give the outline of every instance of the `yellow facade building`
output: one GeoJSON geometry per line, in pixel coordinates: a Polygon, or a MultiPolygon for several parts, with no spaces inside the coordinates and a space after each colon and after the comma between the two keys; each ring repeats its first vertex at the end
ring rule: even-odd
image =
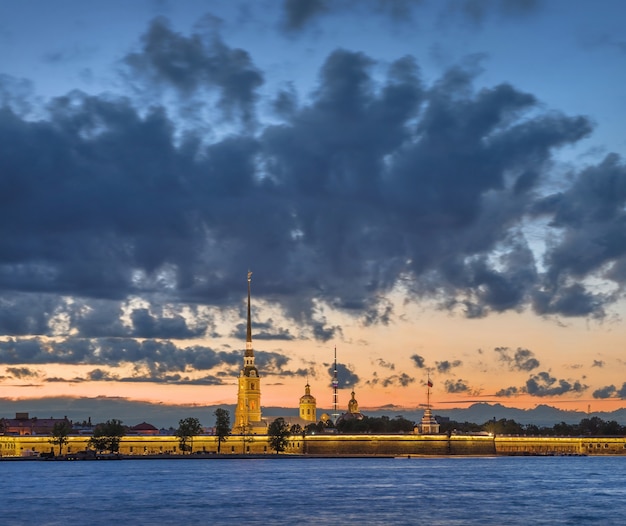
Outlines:
{"type": "Polygon", "coordinates": [[[233,427],[233,433],[244,435],[257,434],[264,434],[267,430],[267,423],[262,419],[261,406],[261,381],[255,361],[252,343],[251,318],[251,281],[252,271],[247,274],[248,287],[247,292],[247,331],[243,367],[238,378],[238,387],[237,404],[235,410],[235,419],[233,427]]]}
{"type": "Polygon", "coordinates": [[[310,387],[307,381],[305,388],[305,394],[300,397],[299,406],[299,414],[300,418],[308,422],[317,423],[316,402],[315,396],[311,396],[310,387]]]}

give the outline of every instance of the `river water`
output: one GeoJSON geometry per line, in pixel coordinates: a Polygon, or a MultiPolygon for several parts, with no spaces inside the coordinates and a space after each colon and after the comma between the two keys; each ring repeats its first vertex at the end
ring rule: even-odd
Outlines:
{"type": "Polygon", "coordinates": [[[34,461],[0,462],[0,523],[4,525],[106,525],[128,523],[139,525],[256,524],[278,525],[295,524],[435,525],[626,524],[626,457],[416,457],[395,459],[387,458],[348,459],[312,458],[86,461],[66,462],[34,461]]]}

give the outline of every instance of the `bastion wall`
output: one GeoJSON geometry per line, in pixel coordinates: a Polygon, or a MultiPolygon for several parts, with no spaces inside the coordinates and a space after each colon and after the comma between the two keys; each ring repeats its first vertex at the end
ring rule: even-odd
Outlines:
{"type": "MultiPolygon", "coordinates": [[[[290,438],[285,453],[315,456],[363,456],[450,455],[626,455],[626,437],[543,437],[509,436],[422,435],[308,435],[304,437],[298,435],[290,438]]],[[[177,436],[125,436],[120,441],[120,453],[124,455],[138,455],[181,454],[177,436]]],[[[52,446],[49,436],[0,436],[0,457],[34,456],[53,451],[58,454],[59,446],[52,446]]],[[[232,435],[221,446],[221,453],[226,455],[237,454],[275,454],[268,444],[266,435],[232,435]]],[[[193,438],[193,453],[217,454],[217,437],[202,435],[193,438]]],[[[71,454],[87,449],[89,436],[70,436],[62,452],[71,454]]]]}

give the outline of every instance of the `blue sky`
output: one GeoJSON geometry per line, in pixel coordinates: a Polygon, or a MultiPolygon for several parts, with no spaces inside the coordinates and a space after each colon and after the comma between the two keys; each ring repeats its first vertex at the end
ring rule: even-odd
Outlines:
{"type": "Polygon", "coordinates": [[[334,346],[339,347],[343,388],[356,389],[365,405],[419,405],[427,372],[435,377],[435,400],[451,404],[480,399],[527,407],[540,402],[618,407],[626,396],[626,365],[622,358],[626,259],[625,72],[624,3],[619,1],[463,0],[159,1],[124,2],[32,1],[0,4],[0,396],[25,399],[44,396],[94,396],[113,391],[123,397],[179,403],[201,400],[228,404],[234,399],[243,343],[242,315],[246,270],[253,269],[256,353],[267,378],[266,401],[287,406],[298,397],[308,374],[315,389],[330,401],[328,369],[334,346]]]}

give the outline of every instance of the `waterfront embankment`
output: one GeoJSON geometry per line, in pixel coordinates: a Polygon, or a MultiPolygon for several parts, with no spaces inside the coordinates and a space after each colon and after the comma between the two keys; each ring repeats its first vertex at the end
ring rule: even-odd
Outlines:
{"type": "MultiPolygon", "coordinates": [[[[626,455],[626,437],[556,437],[461,435],[387,435],[299,435],[290,437],[285,453],[292,455],[319,456],[429,456],[544,455],[626,455]]],[[[165,458],[182,458],[178,437],[160,435],[155,436],[126,436],[121,439],[119,452],[126,457],[135,456],[165,458]]],[[[49,436],[6,436],[0,436],[0,458],[36,457],[58,451],[58,446],[52,446],[49,436]]],[[[265,435],[231,435],[221,446],[221,455],[226,456],[275,455],[265,435]]],[[[192,455],[217,455],[218,444],[215,436],[202,435],[193,438],[192,455]]],[[[63,450],[64,454],[75,454],[88,448],[89,436],[70,436],[63,450]]]]}

